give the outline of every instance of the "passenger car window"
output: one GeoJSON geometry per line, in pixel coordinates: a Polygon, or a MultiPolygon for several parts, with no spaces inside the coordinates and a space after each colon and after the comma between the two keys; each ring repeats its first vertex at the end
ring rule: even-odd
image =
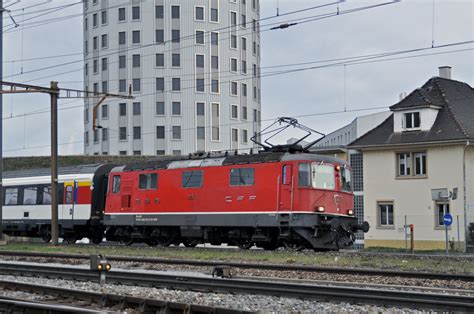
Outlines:
{"type": "Polygon", "coordinates": [[[230,185],[233,186],[249,186],[254,185],[254,172],[255,172],[254,168],[234,168],[236,169],[231,169],[230,176],[230,185]]]}
{"type": "Polygon", "coordinates": [[[18,203],[18,188],[6,188],[5,193],[5,200],[4,204],[7,205],[17,205],[18,203]]]}
{"type": "Polygon", "coordinates": [[[112,187],[112,193],[119,193],[120,191],[120,185],[121,177],[117,175],[115,176],[113,176],[112,187]]]}
{"type": "Polygon", "coordinates": [[[203,183],[203,171],[183,171],[182,176],[182,187],[185,188],[189,188],[202,187],[203,183]]]}
{"type": "Polygon", "coordinates": [[[23,199],[23,204],[26,205],[35,205],[37,200],[37,187],[33,187],[29,186],[31,187],[26,187],[24,188],[23,199]]]}
{"type": "Polygon", "coordinates": [[[72,204],[73,202],[73,186],[69,185],[67,186],[66,187],[66,194],[65,203],[68,204],[72,204]]]}
{"type": "Polygon", "coordinates": [[[44,187],[43,188],[43,192],[42,203],[43,205],[47,205],[51,204],[52,199],[51,198],[51,188],[50,186],[46,186],[44,187]]]}
{"type": "Polygon", "coordinates": [[[150,173],[152,174],[140,174],[139,177],[139,189],[144,190],[150,190],[157,189],[158,187],[158,174],[154,173],[150,173]]]}

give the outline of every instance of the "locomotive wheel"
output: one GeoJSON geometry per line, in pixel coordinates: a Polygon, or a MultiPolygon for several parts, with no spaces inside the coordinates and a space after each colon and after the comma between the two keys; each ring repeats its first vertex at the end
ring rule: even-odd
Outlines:
{"type": "Polygon", "coordinates": [[[272,251],[278,249],[280,245],[278,241],[273,241],[271,242],[266,242],[261,244],[260,247],[261,247],[265,250],[270,250],[272,251]]]}
{"type": "Polygon", "coordinates": [[[132,244],[133,244],[134,240],[130,237],[128,236],[124,236],[120,238],[120,243],[126,246],[128,246],[132,244]]]}
{"type": "Polygon", "coordinates": [[[103,235],[102,234],[100,235],[93,235],[91,239],[90,237],[90,242],[94,244],[98,244],[102,243],[103,239],[103,235]]]}
{"type": "Polygon", "coordinates": [[[51,240],[52,239],[51,234],[48,230],[46,233],[42,235],[42,239],[45,243],[49,243],[51,240]]]}
{"type": "Polygon", "coordinates": [[[283,243],[286,249],[293,251],[301,251],[306,248],[305,247],[304,243],[301,240],[297,239],[290,239],[292,240],[287,240],[283,241],[283,243]]]}
{"type": "Polygon", "coordinates": [[[183,241],[184,246],[188,248],[192,248],[196,247],[199,243],[199,241],[197,240],[187,239],[183,241]]]}
{"type": "Polygon", "coordinates": [[[73,234],[74,235],[66,235],[63,237],[63,241],[68,244],[74,244],[77,240],[77,236],[73,234]]]}
{"type": "Polygon", "coordinates": [[[162,247],[166,247],[170,246],[173,242],[173,239],[161,236],[163,237],[157,237],[157,245],[161,246],[162,247]]]}
{"type": "Polygon", "coordinates": [[[144,241],[147,245],[151,246],[155,246],[159,244],[158,243],[157,239],[153,237],[150,237],[144,240],[146,241],[144,241]]]}
{"type": "Polygon", "coordinates": [[[237,240],[236,244],[239,248],[243,250],[247,250],[251,248],[254,244],[254,242],[249,239],[241,239],[237,240]]]}

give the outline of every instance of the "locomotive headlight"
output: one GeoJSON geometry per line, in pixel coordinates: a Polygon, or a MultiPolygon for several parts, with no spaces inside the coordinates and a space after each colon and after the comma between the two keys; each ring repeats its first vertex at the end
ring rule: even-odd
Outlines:
{"type": "Polygon", "coordinates": [[[348,215],[353,215],[354,213],[355,212],[351,209],[349,210],[348,211],[348,215]]]}
{"type": "Polygon", "coordinates": [[[317,209],[318,212],[324,212],[325,211],[325,207],[321,206],[318,206],[317,209]]]}

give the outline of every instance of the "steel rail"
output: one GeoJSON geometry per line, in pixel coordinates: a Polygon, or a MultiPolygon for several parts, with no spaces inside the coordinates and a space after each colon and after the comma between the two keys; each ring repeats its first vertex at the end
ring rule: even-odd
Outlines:
{"type": "MultiPolygon", "coordinates": [[[[201,277],[163,274],[152,272],[138,272],[113,270],[106,275],[109,283],[177,289],[210,292],[255,294],[297,298],[313,300],[332,301],[370,304],[434,310],[474,312],[474,299],[470,296],[464,296],[448,294],[422,293],[420,292],[362,288],[358,287],[342,287],[323,285],[300,284],[283,282],[236,279],[219,279],[208,277],[201,277]]],[[[22,263],[0,263],[0,274],[31,276],[39,276],[43,277],[82,280],[97,280],[98,276],[87,269],[78,267],[50,266],[22,263]]]]}
{"type": "Polygon", "coordinates": [[[0,313],[20,313],[53,314],[76,313],[101,313],[101,311],[85,309],[81,307],[77,307],[51,304],[39,302],[22,300],[18,299],[8,298],[0,298],[0,313]]]}
{"type": "MultiPolygon", "coordinates": [[[[318,273],[340,274],[353,275],[396,277],[425,279],[432,280],[455,280],[469,282],[474,282],[474,275],[468,274],[437,273],[431,272],[409,271],[400,271],[365,268],[348,268],[319,266],[297,265],[266,264],[252,263],[222,262],[194,260],[156,258],[129,256],[106,256],[109,261],[146,263],[159,264],[197,266],[209,267],[224,266],[243,269],[254,269],[284,271],[300,271],[318,273]]],[[[70,259],[89,259],[90,255],[81,254],[47,253],[24,252],[6,251],[0,251],[0,255],[6,256],[23,257],[51,258],[70,259]]]]}
{"type": "MultiPolygon", "coordinates": [[[[119,307],[120,310],[132,308],[141,312],[166,313],[184,313],[188,314],[197,313],[232,314],[250,314],[255,312],[228,309],[210,306],[182,303],[120,295],[86,291],[50,286],[39,285],[15,281],[0,280],[0,287],[6,290],[11,290],[28,292],[61,297],[62,299],[66,298],[70,298],[72,303],[77,302],[77,300],[86,301],[89,303],[94,303],[101,308],[119,307]]],[[[33,303],[32,310],[36,307],[40,309],[51,307],[53,313],[56,309],[69,308],[69,305],[52,305],[45,302],[33,303]]],[[[17,304],[22,305],[22,302],[29,305],[30,301],[12,299],[0,298],[0,309],[2,309],[2,300],[13,301],[17,304]]],[[[97,313],[97,310],[81,309],[81,312],[86,312],[97,313]]],[[[73,310],[67,312],[78,313],[77,308],[71,307],[73,310]]],[[[5,303],[10,306],[10,301],[5,303]]]]}

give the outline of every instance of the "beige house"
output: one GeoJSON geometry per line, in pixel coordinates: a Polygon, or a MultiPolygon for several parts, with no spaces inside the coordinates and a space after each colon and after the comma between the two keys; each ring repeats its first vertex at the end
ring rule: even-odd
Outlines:
{"type": "Polygon", "coordinates": [[[450,245],[463,250],[470,251],[474,250],[474,89],[468,84],[450,79],[450,67],[441,67],[439,77],[430,78],[425,84],[391,107],[392,115],[381,124],[349,145],[350,149],[360,150],[363,154],[364,209],[365,219],[371,224],[371,229],[365,236],[365,247],[377,246],[405,248],[407,238],[405,225],[414,224],[415,249],[441,249],[445,247],[445,227],[443,223],[443,214],[450,213],[453,217],[453,224],[448,228],[450,245]]]}

